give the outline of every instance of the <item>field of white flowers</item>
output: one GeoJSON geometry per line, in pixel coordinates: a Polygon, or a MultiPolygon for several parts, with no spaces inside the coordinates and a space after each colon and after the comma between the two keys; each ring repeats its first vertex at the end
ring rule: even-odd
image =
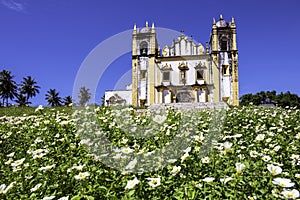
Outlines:
{"type": "Polygon", "coordinates": [[[213,110],[208,110],[195,113],[184,120],[179,111],[170,110],[164,115],[156,115],[152,121],[147,114],[135,114],[134,110],[127,108],[125,113],[121,114],[117,111],[110,108],[96,108],[95,113],[100,131],[93,131],[84,120],[61,112],[46,113],[40,106],[32,116],[0,116],[0,199],[58,199],[62,200],[97,199],[295,199],[299,198],[300,174],[300,110],[288,108],[238,107],[226,111],[226,117],[222,119],[222,126],[217,127],[221,131],[217,138],[212,139],[210,130],[213,110]],[[152,157],[145,163],[141,163],[141,157],[130,160],[130,154],[151,156],[155,151],[171,144],[175,138],[188,137],[188,145],[182,142],[183,148],[175,146],[178,151],[167,155],[152,157]],[[109,148],[102,140],[104,135],[118,150],[106,154],[102,147],[109,148]],[[155,169],[145,170],[148,163],[153,162],[155,169]],[[132,135],[126,133],[130,130],[137,134],[132,135]]]}

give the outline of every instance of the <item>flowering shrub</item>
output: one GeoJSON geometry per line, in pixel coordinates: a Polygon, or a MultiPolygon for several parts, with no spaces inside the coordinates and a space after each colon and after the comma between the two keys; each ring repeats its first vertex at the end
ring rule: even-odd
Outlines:
{"type": "MultiPolygon", "coordinates": [[[[127,109],[129,116],[120,116],[111,108],[96,108],[97,117],[101,130],[92,133],[94,138],[81,138],[84,133],[77,124],[81,120],[61,112],[44,113],[43,107],[39,107],[34,115],[17,117],[5,116],[0,117],[0,157],[1,161],[0,170],[0,199],[113,199],[262,199],[294,199],[299,198],[300,173],[300,123],[300,111],[292,108],[288,109],[252,107],[233,108],[227,111],[225,120],[219,136],[209,143],[209,151],[203,154],[202,147],[209,142],[211,132],[209,130],[212,110],[202,111],[194,114],[189,120],[182,124],[179,112],[171,110],[165,115],[157,115],[153,121],[159,128],[142,130],[138,127],[146,127],[150,122],[148,115],[136,115],[132,109],[127,109]],[[133,153],[151,156],[157,148],[162,148],[179,135],[183,134],[191,139],[189,147],[184,149],[178,158],[173,158],[164,161],[168,164],[149,172],[131,173],[131,170],[143,165],[136,159],[130,159],[125,163],[123,172],[101,163],[101,157],[122,162],[123,158],[133,153]],[[95,154],[91,149],[96,148],[97,143],[92,142],[103,134],[120,149],[111,156],[95,154]],[[179,125],[186,126],[188,130],[194,128],[193,132],[177,133],[179,125]],[[133,130],[138,134],[132,135],[126,134],[126,128],[133,130]],[[126,120],[133,124],[138,124],[141,126],[127,127],[126,120]]],[[[158,159],[155,163],[163,162],[158,159]]]]}

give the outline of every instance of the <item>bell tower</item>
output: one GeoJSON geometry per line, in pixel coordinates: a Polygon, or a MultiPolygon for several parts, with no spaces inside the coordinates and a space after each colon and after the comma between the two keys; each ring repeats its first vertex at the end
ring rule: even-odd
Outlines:
{"type": "Polygon", "coordinates": [[[214,89],[213,94],[214,102],[224,101],[230,104],[237,105],[239,104],[238,74],[238,54],[236,38],[236,27],[235,22],[233,16],[230,23],[229,23],[224,20],[222,15],[220,15],[220,19],[217,23],[214,18],[212,29],[210,41],[211,52],[212,68],[212,74],[214,89]]]}
{"type": "Polygon", "coordinates": [[[155,103],[155,58],[159,55],[155,28],[153,22],[151,27],[148,26],[148,22],[146,22],[145,27],[140,29],[134,26],[132,37],[132,106],[140,106],[147,105],[155,103]]]}

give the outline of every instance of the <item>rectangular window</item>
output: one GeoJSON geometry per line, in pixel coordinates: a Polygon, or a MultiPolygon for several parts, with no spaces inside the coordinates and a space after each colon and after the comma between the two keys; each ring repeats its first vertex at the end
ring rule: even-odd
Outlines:
{"type": "Polygon", "coordinates": [[[203,70],[196,70],[196,79],[199,80],[203,80],[204,78],[203,74],[203,70]]]}
{"type": "Polygon", "coordinates": [[[227,41],[221,41],[221,51],[227,51],[227,41]]]}
{"type": "Polygon", "coordinates": [[[140,79],[146,79],[146,70],[141,70],[140,73],[140,79]]]}
{"type": "Polygon", "coordinates": [[[184,84],[187,82],[186,77],[186,71],[185,70],[181,70],[180,73],[180,82],[184,84]]]}
{"type": "Polygon", "coordinates": [[[225,65],[223,65],[222,68],[222,75],[229,75],[229,66],[225,65]]]}
{"type": "Polygon", "coordinates": [[[170,73],[168,70],[167,72],[163,72],[163,80],[164,82],[169,81],[170,81],[170,73]]]}

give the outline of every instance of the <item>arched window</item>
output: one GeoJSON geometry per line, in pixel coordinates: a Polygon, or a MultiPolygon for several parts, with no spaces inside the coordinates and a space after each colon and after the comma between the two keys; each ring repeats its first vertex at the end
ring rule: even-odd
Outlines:
{"type": "Polygon", "coordinates": [[[140,43],[140,55],[148,55],[148,46],[147,42],[144,41],[140,43]]]}

